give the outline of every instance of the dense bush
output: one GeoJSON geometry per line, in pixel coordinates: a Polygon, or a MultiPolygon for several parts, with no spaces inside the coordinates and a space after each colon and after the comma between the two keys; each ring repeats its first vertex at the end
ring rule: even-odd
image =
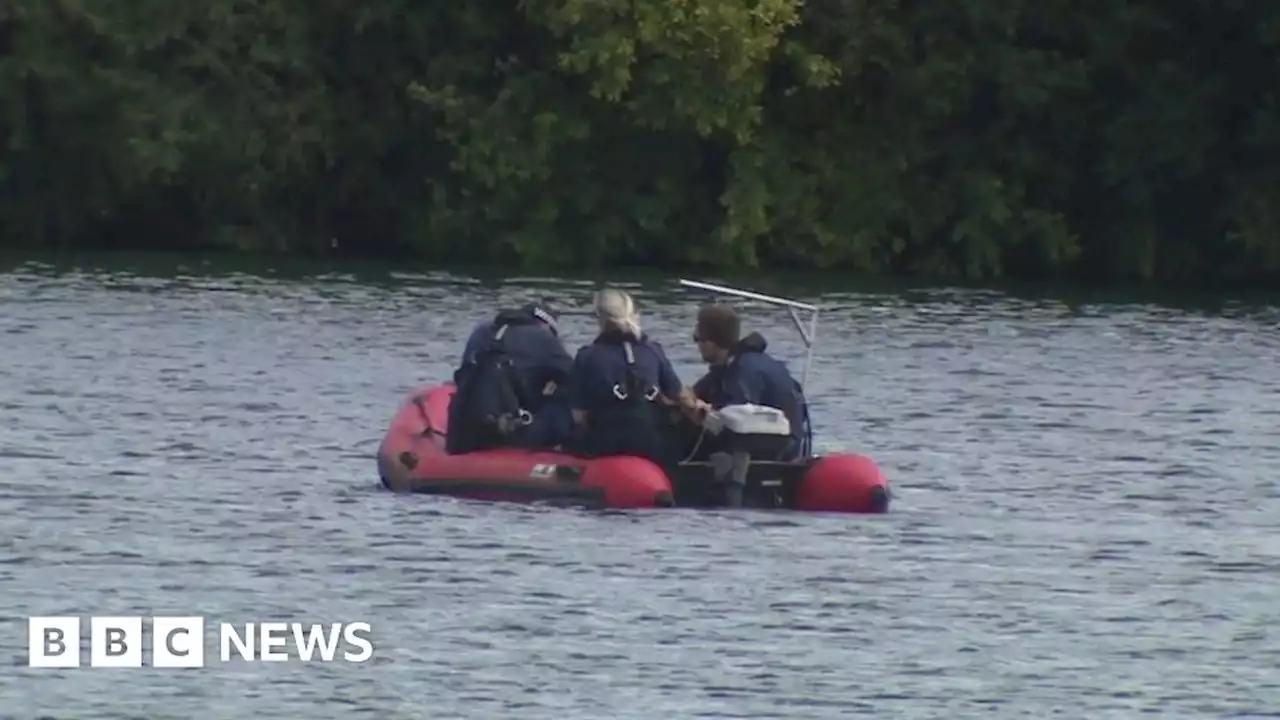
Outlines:
{"type": "Polygon", "coordinates": [[[7,0],[0,7],[0,232],[6,244],[257,248],[407,252],[442,261],[517,261],[574,265],[617,263],[807,266],[990,276],[1079,275],[1184,279],[1261,277],[1280,268],[1280,4],[1239,0],[956,0],[545,0],[445,2],[297,0],[7,0]]]}

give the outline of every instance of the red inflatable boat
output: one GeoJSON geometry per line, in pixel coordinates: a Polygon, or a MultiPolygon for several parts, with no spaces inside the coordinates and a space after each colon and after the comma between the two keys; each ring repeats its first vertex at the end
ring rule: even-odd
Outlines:
{"type": "MultiPolygon", "coordinates": [[[[451,456],[444,451],[448,411],[454,388],[446,384],[415,392],[396,415],[377,455],[382,484],[394,491],[440,494],[480,500],[539,502],[608,508],[709,507],[720,504],[723,493],[715,490],[710,462],[684,461],[668,471],[645,459],[628,456],[587,459],[564,453],[500,449],[451,456]]],[[[890,499],[889,484],[874,462],[857,454],[837,454],[788,462],[751,461],[748,470],[744,504],[753,507],[775,507],[812,511],[886,513],[890,499]]],[[[813,305],[708,283],[680,279],[682,286],[787,308],[808,351],[801,386],[807,385],[816,337],[819,309],[813,305]],[[800,320],[798,309],[813,313],[808,325],[800,320]]],[[[805,441],[805,455],[811,455],[812,436],[805,441]]]]}
{"type": "MultiPolygon", "coordinates": [[[[556,452],[533,452],[512,447],[450,456],[444,449],[449,404],[455,388],[448,384],[423,389],[411,395],[394,419],[377,455],[382,484],[394,491],[435,494],[490,501],[538,502],[585,507],[629,509],[681,506],[711,507],[712,468],[709,462],[682,462],[670,473],[645,458],[623,456],[588,459],[556,452]]],[[[751,462],[744,504],[751,507],[774,507],[813,511],[876,513],[888,511],[889,491],[886,479],[872,461],[859,455],[841,454],[790,462],[751,462]]]]}

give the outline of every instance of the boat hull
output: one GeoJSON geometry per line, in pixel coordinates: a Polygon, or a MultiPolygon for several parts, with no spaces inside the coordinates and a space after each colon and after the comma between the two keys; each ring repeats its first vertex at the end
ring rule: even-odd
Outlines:
{"type": "MultiPolygon", "coordinates": [[[[506,448],[451,455],[445,451],[448,410],[455,389],[448,383],[413,392],[395,416],[378,451],[379,474],[384,485],[394,492],[432,494],[487,501],[530,502],[612,509],[641,509],[679,506],[714,507],[721,503],[712,483],[709,463],[687,462],[666,470],[647,459],[631,456],[584,458],[567,453],[506,448]]],[[[824,512],[880,513],[888,511],[889,483],[872,460],[856,454],[836,454],[787,463],[753,461],[748,478],[746,505],[824,512]]]]}

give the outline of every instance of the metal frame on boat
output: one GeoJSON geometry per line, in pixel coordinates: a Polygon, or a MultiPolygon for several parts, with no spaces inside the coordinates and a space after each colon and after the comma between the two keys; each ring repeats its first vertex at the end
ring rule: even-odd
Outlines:
{"type": "Polygon", "coordinates": [[[777,306],[786,307],[797,330],[806,346],[806,356],[805,365],[800,383],[802,388],[807,391],[810,369],[812,364],[817,335],[817,325],[820,311],[817,306],[774,296],[704,282],[685,279],[679,279],[679,284],[685,287],[700,289],[737,297],[754,300],[777,306]],[[813,313],[806,327],[796,310],[804,310],[813,313]]]}
{"type": "MultiPolygon", "coordinates": [[[[794,507],[797,487],[816,458],[813,454],[812,425],[806,404],[805,420],[806,426],[802,458],[794,461],[753,461],[748,472],[746,498],[747,505],[754,507],[794,507]]],[[[806,347],[805,363],[800,383],[802,390],[807,390],[816,346],[820,308],[814,305],[784,298],[717,284],[681,278],[677,281],[681,286],[787,308],[794,325],[806,347]],[[807,321],[801,317],[799,310],[810,314],[807,321]]],[[[718,505],[719,497],[711,494],[705,478],[710,471],[710,462],[687,460],[675,467],[671,478],[679,504],[693,507],[718,505]]]]}
{"type": "MultiPolygon", "coordinates": [[[[659,468],[635,457],[587,458],[560,452],[534,452],[502,448],[475,453],[475,458],[445,454],[441,440],[447,424],[447,408],[452,399],[449,385],[444,384],[418,391],[395,418],[378,452],[378,465],[383,484],[394,491],[447,495],[482,500],[506,500],[600,507],[724,507],[724,486],[708,481],[716,476],[710,462],[688,459],[673,466],[659,468]]],[[[747,468],[742,507],[871,513],[886,512],[891,498],[886,479],[868,458],[843,452],[819,457],[813,454],[812,425],[806,411],[804,448],[800,458],[792,461],[753,460],[747,468]]],[[[801,387],[807,389],[814,357],[819,309],[814,305],[710,283],[681,279],[680,286],[787,308],[807,350],[801,387]],[[798,311],[812,313],[807,324],[798,311]]],[[[688,451],[688,458],[696,457],[696,446],[688,451]]],[[[673,413],[673,420],[681,422],[681,414],[673,413]]]]}
{"type": "MultiPolygon", "coordinates": [[[[705,290],[715,293],[747,299],[787,308],[794,325],[806,347],[805,365],[799,383],[808,401],[808,382],[813,362],[820,309],[815,305],[741,289],[715,284],[681,278],[677,281],[684,287],[705,290]],[[797,310],[803,310],[812,314],[806,325],[800,316],[797,310]]],[[[804,445],[801,456],[808,458],[813,456],[813,424],[806,401],[804,418],[805,424],[804,445]]]]}

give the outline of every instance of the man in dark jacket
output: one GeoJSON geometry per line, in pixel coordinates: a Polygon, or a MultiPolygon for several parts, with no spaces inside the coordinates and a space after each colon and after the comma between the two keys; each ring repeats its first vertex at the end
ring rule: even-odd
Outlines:
{"type": "Polygon", "coordinates": [[[572,429],[564,388],[573,362],[558,335],[557,315],[545,304],[535,303],[518,310],[501,311],[493,320],[479,323],[468,338],[461,365],[453,374],[457,390],[450,405],[446,450],[454,454],[505,446],[540,448],[557,445],[569,437],[572,429]]]}
{"type": "MultiPolygon", "coordinates": [[[[716,409],[732,405],[753,404],[775,408],[782,411],[790,423],[791,439],[774,459],[791,460],[799,457],[803,449],[806,432],[807,410],[802,390],[784,363],[767,354],[767,341],[757,332],[740,338],[741,326],[738,315],[730,305],[717,304],[704,307],[698,313],[693,339],[703,360],[710,366],[709,372],[694,385],[695,395],[716,409]]],[[[719,468],[716,475],[725,475],[728,490],[727,503],[732,506],[740,504],[746,469],[744,461],[735,457],[732,461],[735,478],[730,481],[728,468],[719,468]]],[[[731,462],[726,449],[714,448],[711,459],[717,466],[731,462]]]]}

